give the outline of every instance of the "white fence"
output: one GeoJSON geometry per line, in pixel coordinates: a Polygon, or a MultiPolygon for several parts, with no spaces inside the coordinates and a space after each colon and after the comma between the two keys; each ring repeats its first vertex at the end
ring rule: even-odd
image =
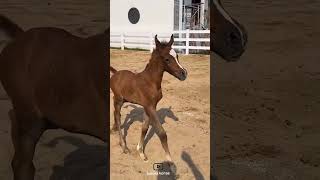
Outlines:
{"type": "MultiPolygon", "coordinates": [[[[198,52],[202,50],[210,50],[210,30],[184,30],[182,31],[173,31],[174,37],[175,37],[174,42],[173,48],[178,50],[179,52],[183,52],[188,55],[192,49],[194,52],[198,52]]],[[[155,46],[154,43],[154,39],[155,33],[124,33],[110,32],[110,47],[117,47],[123,50],[126,48],[135,48],[144,49],[152,51],[155,46]]],[[[169,40],[171,34],[158,34],[158,38],[161,42],[161,40],[169,40]]]]}

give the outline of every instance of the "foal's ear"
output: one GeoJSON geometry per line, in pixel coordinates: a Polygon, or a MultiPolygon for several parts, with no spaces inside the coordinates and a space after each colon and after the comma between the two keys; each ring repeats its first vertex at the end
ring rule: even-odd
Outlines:
{"type": "Polygon", "coordinates": [[[174,38],[172,33],[170,40],[167,45],[167,46],[171,47],[174,41],[174,38]]]}
{"type": "Polygon", "coordinates": [[[155,35],[155,42],[156,48],[159,48],[161,44],[157,37],[157,35],[155,35]]]}

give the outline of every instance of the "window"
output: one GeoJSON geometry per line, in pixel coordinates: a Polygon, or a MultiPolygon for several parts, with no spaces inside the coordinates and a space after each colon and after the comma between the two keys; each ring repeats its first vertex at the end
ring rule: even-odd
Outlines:
{"type": "Polygon", "coordinates": [[[128,18],[131,23],[134,24],[138,23],[140,18],[140,14],[138,9],[136,8],[131,8],[128,13],[128,18]]]}

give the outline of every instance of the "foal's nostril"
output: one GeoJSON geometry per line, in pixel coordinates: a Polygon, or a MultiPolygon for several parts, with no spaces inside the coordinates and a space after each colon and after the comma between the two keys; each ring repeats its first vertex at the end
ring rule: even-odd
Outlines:
{"type": "Polygon", "coordinates": [[[181,76],[185,78],[186,78],[187,74],[187,71],[183,69],[180,73],[181,76]]]}
{"type": "Polygon", "coordinates": [[[181,74],[182,76],[186,76],[184,69],[183,71],[182,69],[181,74]]]}
{"type": "Polygon", "coordinates": [[[185,75],[186,77],[188,73],[186,69],[183,70],[185,75]]]}

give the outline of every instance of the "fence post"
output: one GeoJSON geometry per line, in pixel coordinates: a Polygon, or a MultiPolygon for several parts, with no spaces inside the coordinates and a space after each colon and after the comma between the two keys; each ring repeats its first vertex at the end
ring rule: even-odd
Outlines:
{"type": "Polygon", "coordinates": [[[153,49],[153,41],[154,43],[153,37],[153,33],[150,33],[150,43],[149,41],[150,45],[150,53],[152,53],[153,49]]]}
{"type": "Polygon", "coordinates": [[[186,32],[186,55],[189,55],[189,38],[190,32],[189,31],[191,30],[187,29],[186,32]]]}
{"type": "Polygon", "coordinates": [[[121,50],[124,50],[124,33],[121,33],[120,38],[120,42],[121,50]]]}

